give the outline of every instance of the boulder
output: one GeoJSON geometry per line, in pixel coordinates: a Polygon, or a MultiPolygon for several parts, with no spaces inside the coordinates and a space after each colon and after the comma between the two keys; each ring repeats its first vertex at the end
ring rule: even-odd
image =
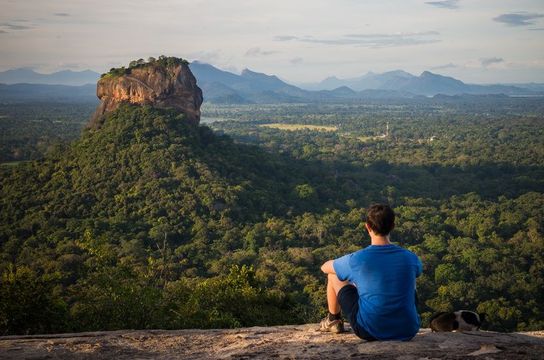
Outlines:
{"type": "Polygon", "coordinates": [[[126,69],[120,74],[114,71],[120,69],[114,69],[109,73],[103,75],[97,84],[97,96],[101,101],[87,127],[94,129],[99,129],[105,120],[105,115],[115,110],[123,103],[127,103],[135,105],[148,105],[160,108],[172,108],[185,114],[186,121],[194,125],[198,125],[200,120],[200,107],[203,101],[202,91],[197,85],[196,81],[187,64],[180,60],[167,65],[157,61],[140,65],[136,67],[126,69]]]}

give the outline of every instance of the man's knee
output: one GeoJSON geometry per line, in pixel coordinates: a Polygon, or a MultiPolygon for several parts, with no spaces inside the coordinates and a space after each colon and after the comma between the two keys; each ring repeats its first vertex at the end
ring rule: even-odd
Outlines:
{"type": "Polygon", "coordinates": [[[328,274],[328,279],[329,283],[333,286],[334,289],[336,294],[338,294],[338,293],[342,287],[349,284],[349,281],[342,281],[338,278],[336,274],[328,274]]]}

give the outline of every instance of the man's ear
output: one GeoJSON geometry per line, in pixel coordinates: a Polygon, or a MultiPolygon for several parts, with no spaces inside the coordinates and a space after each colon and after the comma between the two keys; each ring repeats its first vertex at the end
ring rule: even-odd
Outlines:
{"type": "Polygon", "coordinates": [[[368,223],[365,222],[365,227],[368,233],[371,234],[369,233],[373,232],[372,228],[370,227],[368,223]]]}

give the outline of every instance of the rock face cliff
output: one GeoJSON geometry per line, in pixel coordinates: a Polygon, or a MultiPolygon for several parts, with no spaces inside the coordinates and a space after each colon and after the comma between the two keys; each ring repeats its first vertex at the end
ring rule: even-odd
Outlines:
{"type": "Polygon", "coordinates": [[[97,85],[97,95],[101,102],[94,113],[88,126],[94,129],[100,128],[104,121],[106,114],[116,109],[123,103],[127,103],[139,105],[150,105],[160,108],[173,108],[184,113],[188,122],[198,125],[200,118],[200,107],[203,101],[202,91],[197,85],[195,79],[186,62],[173,58],[178,61],[154,61],[137,65],[129,68],[113,69],[108,73],[102,76],[97,85]]]}
{"type": "Polygon", "coordinates": [[[0,337],[0,359],[136,359],[340,359],[384,359],[407,360],[438,359],[506,359],[511,360],[542,359],[544,354],[544,332],[516,333],[499,333],[482,331],[459,333],[433,333],[428,329],[422,329],[415,338],[408,342],[367,342],[360,339],[350,332],[343,334],[320,333],[316,331],[317,324],[291,326],[259,327],[225,330],[133,330],[71,334],[0,337]]]}

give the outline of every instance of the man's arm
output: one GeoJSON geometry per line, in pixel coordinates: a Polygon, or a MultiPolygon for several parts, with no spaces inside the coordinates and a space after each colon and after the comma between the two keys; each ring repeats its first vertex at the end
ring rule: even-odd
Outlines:
{"type": "Polygon", "coordinates": [[[350,260],[354,253],[348,254],[336,259],[327,261],[322,265],[321,269],[325,274],[329,274],[336,275],[340,281],[344,281],[349,280],[351,272],[350,260]]]}
{"type": "Polygon", "coordinates": [[[321,271],[325,273],[326,274],[335,274],[335,271],[333,265],[333,261],[335,260],[327,260],[321,267],[321,271]]]}

